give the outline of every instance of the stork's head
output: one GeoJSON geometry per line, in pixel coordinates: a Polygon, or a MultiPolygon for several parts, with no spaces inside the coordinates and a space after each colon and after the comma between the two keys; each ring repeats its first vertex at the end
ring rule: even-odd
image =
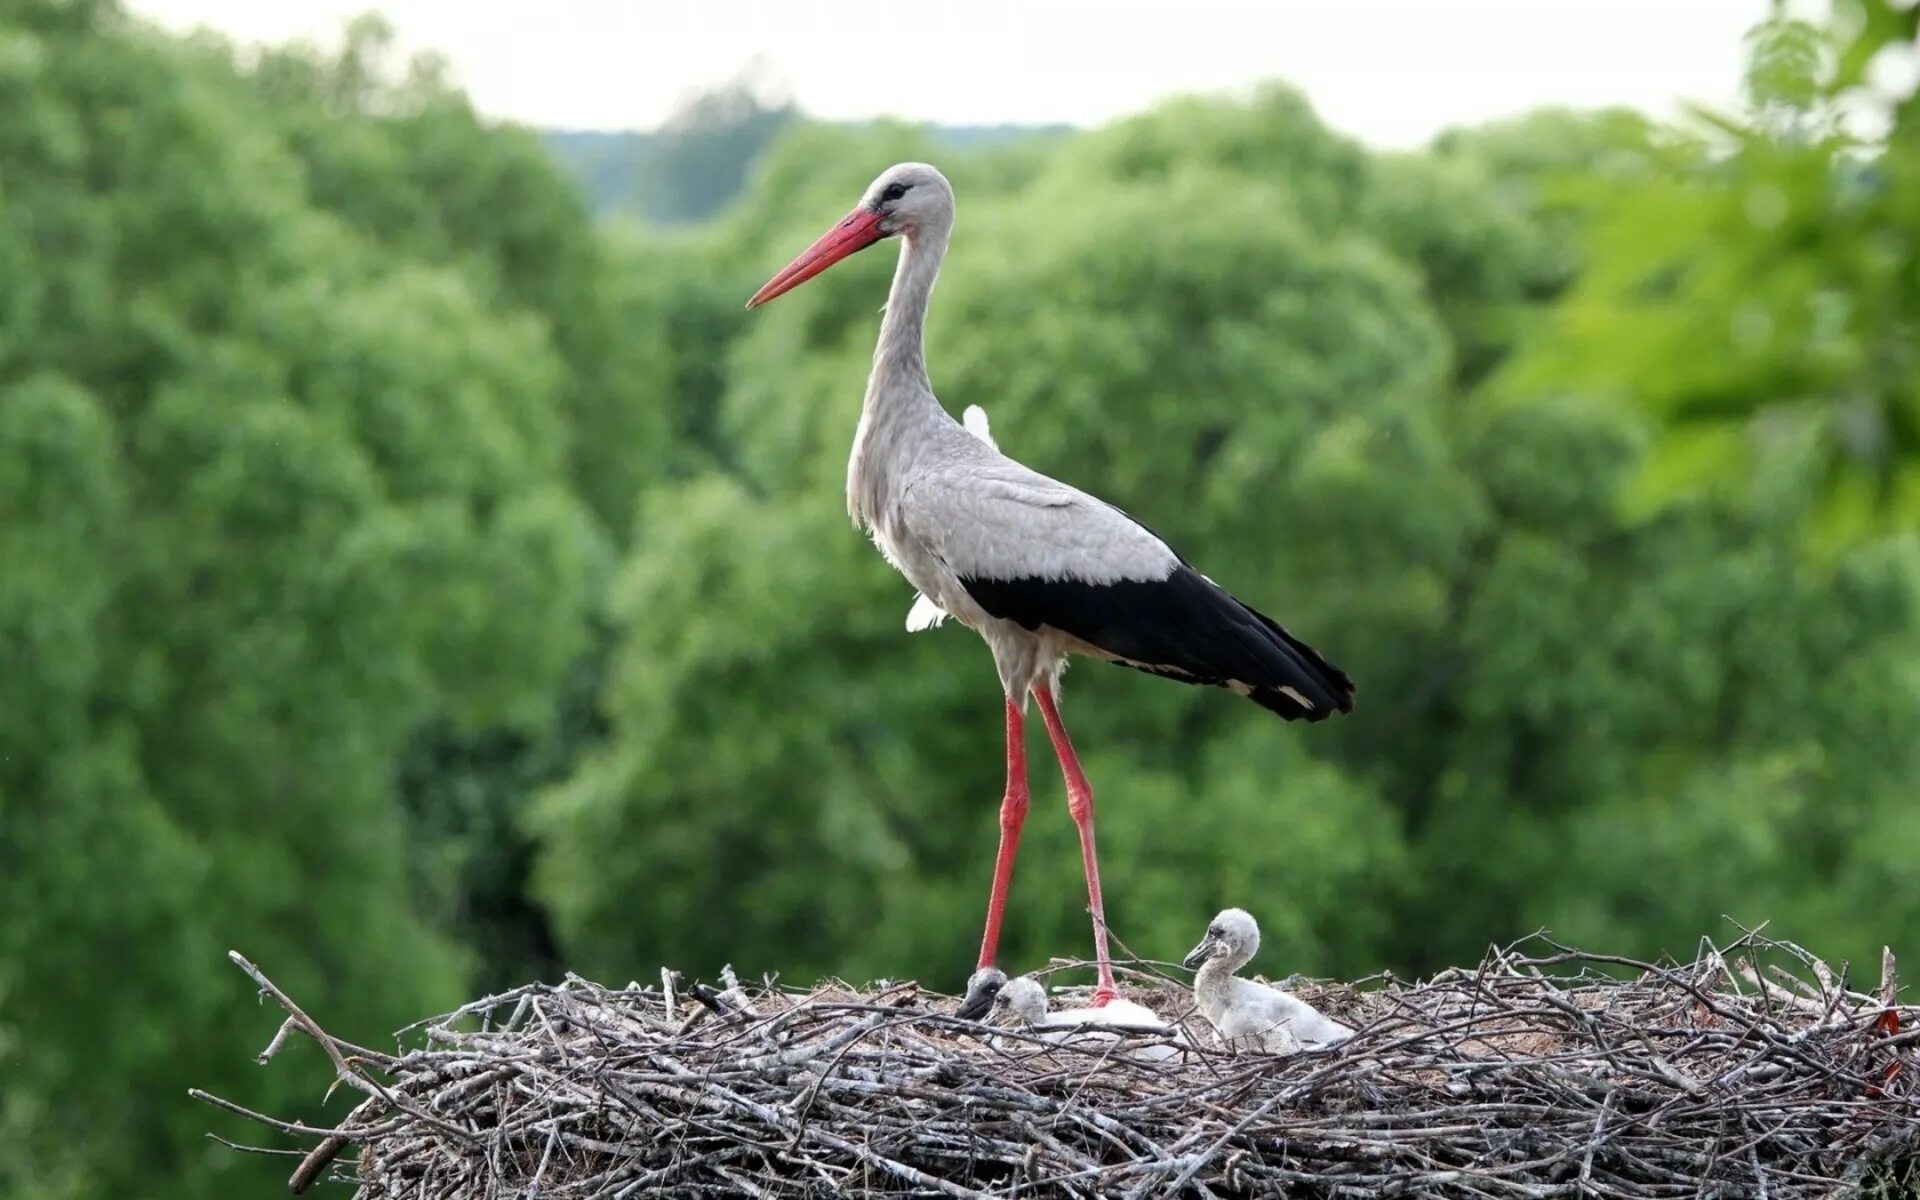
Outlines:
{"type": "Polygon", "coordinates": [[[894,165],[873,181],[858,206],[766,284],[746,303],[750,309],[765,303],[821,273],[839,261],[887,237],[899,235],[912,238],[923,232],[944,234],[951,227],[954,210],[953,192],[946,178],[931,165],[910,162],[894,165]]]}
{"type": "Polygon", "coordinates": [[[996,967],[984,967],[975,971],[969,980],[967,991],[954,1015],[962,1019],[977,1020],[986,1016],[1001,991],[1007,985],[1007,976],[996,967]]]}
{"type": "Polygon", "coordinates": [[[1257,924],[1252,916],[1243,910],[1234,908],[1221,911],[1209,925],[1205,936],[1184,959],[1182,966],[1195,970],[1208,961],[1219,961],[1231,972],[1252,959],[1257,952],[1260,938],[1257,924]]]}
{"type": "Polygon", "coordinates": [[[995,1001],[995,1008],[1005,1012],[1023,1024],[1030,1025],[1041,1024],[1045,1019],[1048,1007],[1045,991],[1039,982],[1030,976],[1023,976],[1008,981],[1000,991],[995,1001]]]}
{"type": "Polygon", "coordinates": [[[895,165],[884,172],[870,185],[862,199],[861,208],[877,214],[886,235],[903,234],[910,235],[923,229],[951,227],[954,211],[954,195],[948,180],[933,165],[909,162],[895,165]]]}

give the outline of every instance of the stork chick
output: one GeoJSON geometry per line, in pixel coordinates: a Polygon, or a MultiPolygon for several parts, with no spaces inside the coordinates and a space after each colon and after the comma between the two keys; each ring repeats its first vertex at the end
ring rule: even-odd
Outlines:
{"type": "Polygon", "coordinates": [[[1170,1024],[1146,1007],[1120,998],[1098,1007],[1051,1011],[1043,985],[1028,975],[1004,983],[994,1000],[995,1008],[1032,1033],[1048,1040],[1069,1041],[1085,1046],[1088,1041],[1113,1044],[1116,1051],[1136,1060],[1162,1062],[1180,1059],[1190,1041],[1184,1028],[1170,1024]],[[1123,1041],[1122,1031],[1167,1035],[1171,1040],[1123,1041]]]}
{"type": "Polygon", "coordinates": [[[995,1006],[1026,1026],[1047,1028],[1105,1026],[1167,1031],[1169,1024],[1150,1009],[1125,999],[1116,999],[1101,1007],[1051,1011],[1044,988],[1032,976],[1021,976],[1007,982],[1000,990],[994,1002],[995,1006]]]}
{"type": "Polygon", "coordinates": [[[1279,1054],[1332,1045],[1352,1036],[1353,1029],[1322,1014],[1302,1000],[1276,988],[1236,977],[1235,973],[1256,955],[1259,944],[1259,930],[1253,916],[1238,908],[1221,911],[1209,926],[1204,939],[1183,959],[1183,966],[1197,970],[1194,986],[1196,1005],[1230,1047],[1279,1054]]]}

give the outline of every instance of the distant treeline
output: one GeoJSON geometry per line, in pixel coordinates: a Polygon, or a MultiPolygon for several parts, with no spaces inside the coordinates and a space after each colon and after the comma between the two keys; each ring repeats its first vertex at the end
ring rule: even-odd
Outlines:
{"type": "MultiPolygon", "coordinates": [[[[760,100],[748,89],[733,87],[712,92],[691,102],[659,131],[593,131],[541,130],[541,137],[568,172],[578,179],[596,216],[636,216],[658,225],[688,224],[710,218],[742,191],[750,167],[787,127],[804,118],[791,104],[760,100]]],[[[1059,137],[1072,131],[1069,125],[926,125],[928,142],[942,150],[961,152],[997,146],[1020,139],[1059,137]]]]}

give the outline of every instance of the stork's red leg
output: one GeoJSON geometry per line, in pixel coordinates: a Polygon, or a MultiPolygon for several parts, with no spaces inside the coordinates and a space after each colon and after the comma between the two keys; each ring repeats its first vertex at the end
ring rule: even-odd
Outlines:
{"type": "Polygon", "coordinates": [[[1022,707],[1009,698],[1006,704],[1007,782],[1000,815],[1000,838],[978,966],[982,968],[995,965],[1004,907],[1020,836],[1029,805],[1029,795],[1024,745],[1024,722],[1022,707]]]}
{"type": "Polygon", "coordinates": [[[1117,997],[1107,946],[1107,934],[1099,878],[1093,821],[1094,797],[1058,712],[1051,688],[1040,687],[1034,689],[1050,739],[1065,776],[1070,812],[1079,832],[1093,924],[1098,980],[1091,1006],[1100,1007],[1117,997]]]}

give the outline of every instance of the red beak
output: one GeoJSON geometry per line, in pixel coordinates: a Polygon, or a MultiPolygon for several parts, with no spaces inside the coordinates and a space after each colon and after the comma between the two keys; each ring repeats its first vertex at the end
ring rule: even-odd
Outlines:
{"type": "Polygon", "coordinates": [[[768,302],[823,272],[839,261],[871,245],[886,236],[881,227],[882,215],[862,206],[850,213],[771,279],[747,301],[746,307],[753,308],[768,302]]]}

